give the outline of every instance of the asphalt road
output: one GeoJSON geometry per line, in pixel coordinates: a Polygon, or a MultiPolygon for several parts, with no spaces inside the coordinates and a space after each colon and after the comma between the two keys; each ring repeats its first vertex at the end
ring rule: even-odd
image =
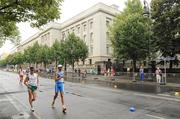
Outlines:
{"type": "Polygon", "coordinates": [[[97,86],[89,84],[77,83],[65,82],[65,102],[67,105],[67,113],[63,114],[61,109],[60,100],[56,100],[55,109],[51,109],[51,104],[54,93],[54,81],[49,79],[40,78],[40,88],[38,91],[38,97],[35,103],[35,112],[33,113],[29,109],[27,89],[24,85],[19,85],[18,75],[13,73],[6,72],[0,71],[0,119],[62,119],[180,119],[180,98],[166,95],[161,95],[149,94],[132,91],[102,87],[97,86]],[[136,108],[136,112],[130,112],[129,110],[132,106],[136,108]]]}

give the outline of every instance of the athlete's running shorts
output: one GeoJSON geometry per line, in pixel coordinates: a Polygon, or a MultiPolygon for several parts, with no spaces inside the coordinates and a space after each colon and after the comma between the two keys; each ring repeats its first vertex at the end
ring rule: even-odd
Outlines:
{"type": "Polygon", "coordinates": [[[64,82],[57,82],[59,83],[55,83],[55,90],[56,94],[58,92],[64,92],[64,82]]]}
{"type": "Polygon", "coordinates": [[[33,92],[37,90],[37,86],[28,85],[28,89],[32,91],[33,92]]]}

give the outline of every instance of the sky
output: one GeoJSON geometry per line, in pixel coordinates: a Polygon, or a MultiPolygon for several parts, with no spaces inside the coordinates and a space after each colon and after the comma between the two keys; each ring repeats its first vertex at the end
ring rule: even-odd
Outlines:
{"type": "MultiPolygon", "coordinates": [[[[83,11],[100,2],[104,3],[105,4],[110,5],[115,4],[119,6],[119,10],[123,10],[125,6],[125,2],[128,0],[64,0],[61,7],[61,12],[60,19],[55,22],[61,23],[71,18],[71,17],[75,16],[83,11]]],[[[29,24],[30,23],[21,23],[17,24],[18,27],[20,32],[21,40],[22,41],[26,40],[31,36],[38,32],[38,29],[36,28],[31,28],[29,24]]],[[[10,52],[12,50],[13,46],[13,44],[8,41],[7,41],[1,49],[0,47],[0,54],[2,54],[4,52],[10,52]]],[[[147,0],[148,2],[151,0],[147,0]]],[[[144,0],[140,0],[142,1],[144,0]]]]}

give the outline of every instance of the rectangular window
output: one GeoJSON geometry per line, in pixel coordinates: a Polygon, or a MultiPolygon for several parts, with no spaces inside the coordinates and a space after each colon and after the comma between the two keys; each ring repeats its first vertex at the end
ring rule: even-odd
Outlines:
{"type": "Polygon", "coordinates": [[[106,18],[106,27],[108,28],[112,20],[111,18],[107,17],[106,18]]]}
{"type": "Polygon", "coordinates": [[[108,44],[106,47],[106,52],[108,56],[110,53],[110,48],[108,44]]]}
{"type": "Polygon", "coordinates": [[[92,44],[93,40],[93,33],[90,33],[90,41],[92,44]]]}
{"type": "Polygon", "coordinates": [[[65,33],[63,31],[62,36],[62,40],[65,40],[65,33]]]}
{"type": "Polygon", "coordinates": [[[106,27],[109,27],[110,22],[107,20],[106,21],[106,27]]]}
{"type": "Polygon", "coordinates": [[[93,46],[91,44],[90,49],[90,53],[92,56],[93,52],[93,46]]]}
{"type": "Polygon", "coordinates": [[[109,32],[106,32],[106,42],[107,44],[111,44],[110,37],[110,36],[109,32]]]}
{"type": "Polygon", "coordinates": [[[70,29],[66,30],[67,34],[71,33],[69,31],[69,30],[70,29]]]}
{"type": "Polygon", "coordinates": [[[71,32],[73,32],[74,34],[75,30],[74,27],[71,27],[71,32]]]}
{"type": "Polygon", "coordinates": [[[90,29],[94,28],[93,27],[93,22],[91,20],[90,25],[90,29]]]}
{"type": "Polygon", "coordinates": [[[92,62],[92,59],[89,59],[89,63],[91,66],[92,62]]]}
{"type": "Polygon", "coordinates": [[[109,32],[106,32],[106,41],[109,42],[109,32]]]}
{"type": "Polygon", "coordinates": [[[84,24],[84,31],[86,31],[86,24],[84,24]]]}
{"type": "Polygon", "coordinates": [[[80,32],[80,27],[78,27],[78,35],[80,32]]]}
{"type": "Polygon", "coordinates": [[[84,42],[86,42],[86,35],[84,35],[84,42]]]}

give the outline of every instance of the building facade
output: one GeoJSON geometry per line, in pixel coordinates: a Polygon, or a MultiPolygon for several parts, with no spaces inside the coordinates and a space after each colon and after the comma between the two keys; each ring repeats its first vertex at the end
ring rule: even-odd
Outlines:
{"type": "Polygon", "coordinates": [[[30,46],[31,46],[35,43],[37,42],[41,45],[46,45],[50,47],[52,46],[52,45],[55,41],[56,40],[60,40],[60,24],[58,23],[51,23],[47,25],[45,29],[44,27],[43,30],[41,30],[37,33],[30,37],[26,40],[20,43],[21,44],[17,46],[17,51],[23,52],[26,49],[30,46]]]}
{"type": "MultiPolygon", "coordinates": [[[[111,44],[109,38],[109,33],[108,28],[110,24],[112,24],[114,18],[119,12],[119,11],[116,5],[109,6],[102,3],[99,3],[73,17],[66,21],[60,24],[56,23],[52,23],[48,25],[48,27],[34,35],[25,41],[21,43],[22,44],[18,46],[18,51],[22,51],[36,42],[43,45],[45,44],[51,47],[55,40],[63,41],[64,40],[68,37],[68,34],[73,32],[78,36],[85,42],[88,47],[89,51],[89,55],[88,57],[85,61],[85,65],[90,66],[92,66],[102,68],[105,61],[112,59],[112,49],[111,44]]],[[[80,62],[74,66],[82,66],[82,62],[80,60],[80,62]]]]}

